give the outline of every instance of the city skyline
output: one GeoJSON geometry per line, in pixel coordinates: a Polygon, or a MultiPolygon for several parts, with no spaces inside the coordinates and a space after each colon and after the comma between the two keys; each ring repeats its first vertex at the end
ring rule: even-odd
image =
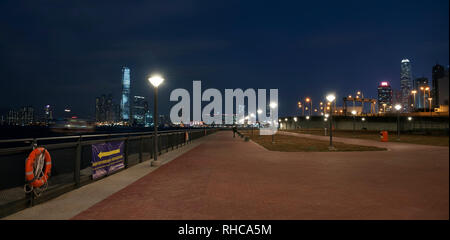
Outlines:
{"type": "MultiPolygon", "coordinates": [[[[412,107],[402,111],[414,111],[423,108],[423,101],[418,97],[413,103],[411,90],[418,90],[420,95],[419,87],[430,87],[430,94],[439,96],[438,90],[434,87],[439,87],[437,83],[439,79],[445,77],[446,71],[448,76],[449,66],[445,67],[437,64],[432,67],[433,84],[429,82],[427,77],[412,77],[411,62],[407,59],[402,59],[399,83],[400,88],[393,88],[392,82],[388,81],[379,81],[375,96],[366,96],[367,99],[372,98],[377,100],[377,104],[378,112],[390,112],[394,104],[399,103],[403,106],[411,106],[412,107]],[[390,100],[386,102],[383,90],[379,90],[384,87],[388,87],[391,95],[390,100]],[[402,83],[407,84],[407,96],[403,98],[403,92],[402,83]],[[405,83],[404,74],[408,75],[409,84],[405,83]],[[407,73],[402,72],[407,61],[407,73]],[[383,103],[388,103],[388,109],[381,105],[383,103]],[[443,72],[437,73],[436,68],[443,72]],[[409,102],[405,105],[404,100],[409,102]]],[[[130,74],[131,70],[127,67],[122,67],[121,82],[122,86],[119,101],[113,101],[113,96],[118,94],[109,93],[107,97],[112,111],[117,106],[117,116],[113,117],[106,117],[110,122],[112,118],[117,122],[122,121],[131,123],[133,111],[132,110],[135,106],[134,101],[130,103],[130,99],[138,97],[145,99],[146,97],[134,95],[130,90],[132,83],[130,74]],[[124,120],[124,114],[129,117],[124,120]],[[126,103],[124,105],[124,98],[126,103]]],[[[53,114],[54,105],[45,104],[43,113],[38,111],[34,115],[33,121],[38,121],[42,120],[47,121],[49,118],[47,109],[51,106],[53,114]]],[[[99,99],[103,98],[105,102],[106,95],[101,93],[101,97],[96,96],[95,100],[94,115],[85,118],[92,121],[101,122],[98,117],[99,107],[99,99]]],[[[19,114],[14,108],[9,108],[5,113],[2,117],[2,122],[6,123],[10,122],[11,114],[19,114]]],[[[55,119],[67,118],[67,107],[64,108],[65,113],[57,113],[55,119]]],[[[25,108],[35,108],[31,105],[19,106],[19,110],[25,108]]],[[[295,112],[286,115],[298,115],[300,109],[297,108],[295,112]]],[[[71,113],[70,116],[77,117],[78,113],[71,113]]],[[[23,121],[16,116],[13,118],[20,122],[23,121]]],[[[142,114],[143,117],[151,114],[149,109],[149,114],[142,114]]],[[[426,99],[431,96],[427,92],[426,99]]],[[[319,106],[316,102],[315,108],[318,109],[319,106]]],[[[359,90],[354,93],[362,94],[359,90]]],[[[348,97],[344,92],[343,98],[348,97]]],[[[305,99],[312,99],[309,97],[302,97],[305,99]]],[[[150,104],[146,102],[148,110],[150,104]]],[[[160,115],[167,115],[167,113],[160,113],[160,115]]],[[[429,106],[427,99],[426,106],[429,106]]],[[[321,111],[314,113],[317,115],[321,111]]],[[[202,102],[203,105],[208,102],[202,102]]],[[[431,105],[435,106],[436,102],[431,105]]],[[[448,101],[448,93],[446,96],[448,101]]],[[[436,107],[440,107],[438,103],[436,107]]],[[[349,96],[353,94],[351,92],[349,96]]],[[[144,125],[149,126],[149,124],[144,125]]]]}
{"type": "Polygon", "coordinates": [[[38,22],[29,20],[45,15],[46,4],[6,2],[1,3],[6,36],[0,39],[0,45],[6,46],[0,69],[1,75],[12,81],[2,81],[0,88],[10,90],[1,96],[0,109],[5,110],[31,105],[38,109],[47,104],[54,106],[56,112],[62,112],[67,105],[78,115],[95,117],[93,103],[100,93],[112,93],[117,100],[122,89],[120,71],[121,66],[127,66],[133,71],[130,93],[152,99],[152,90],[147,81],[148,75],[159,71],[167,80],[160,89],[161,113],[166,114],[170,111],[169,92],[176,88],[187,88],[195,80],[202,80],[207,87],[220,88],[278,88],[280,92],[280,115],[290,115],[297,111],[296,102],[306,95],[314,99],[323,99],[327,92],[334,91],[339,99],[357,89],[372,97],[377,97],[376,89],[380,81],[389,81],[394,89],[400,89],[400,73],[399,62],[403,59],[409,59],[412,64],[412,80],[422,76],[432,79],[432,67],[437,63],[448,67],[448,1],[441,1],[431,4],[425,1],[415,1],[405,5],[398,2],[389,4],[389,9],[384,8],[387,2],[378,2],[374,5],[351,3],[328,3],[331,10],[334,5],[339,5],[340,12],[327,10],[323,13],[320,5],[312,3],[305,5],[291,3],[283,5],[269,6],[245,3],[233,12],[233,4],[225,5],[214,3],[195,4],[188,6],[181,2],[175,7],[163,3],[148,5],[144,3],[130,3],[128,11],[134,16],[119,23],[115,18],[121,11],[120,4],[113,2],[107,5],[97,3],[90,5],[63,3],[56,9],[50,9],[51,16],[38,22]],[[172,27],[163,29],[152,22],[156,18],[172,27]],[[226,27],[229,19],[233,19],[233,28],[226,27]],[[69,28],[62,28],[62,24],[69,24],[69,28]],[[146,14],[140,14],[148,10],[153,11],[146,14]],[[16,19],[20,15],[23,20],[16,19]]]}

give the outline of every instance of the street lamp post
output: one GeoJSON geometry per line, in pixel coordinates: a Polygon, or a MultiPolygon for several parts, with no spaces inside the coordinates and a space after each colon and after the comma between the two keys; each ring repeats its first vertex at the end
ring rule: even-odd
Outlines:
{"type": "Polygon", "coordinates": [[[424,110],[422,111],[426,112],[426,95],[425,91],[430,91],[430,88],[428,87],[420,87],[420,90],[424,91],[423,92],[423,108],[424,110]]]}
{"type": "MultiPolygon", "coordinates": [[[[414,119],[410,116],[408,118],[409,123],[410,122],[414,119]]],[[[415,128],[414,123],[413,121],[413,125],[412,130],[413,132],[415,128]]]]}
{"type": "Polygon", "coordinates": [[[260,121],[260,115],[261,115],[263,111],[260,109],[257,110],[258,115],[258,119],[257,124],[258,122],[258,128],[261,128],[261,125],[259,119],[260,121]]]}
{"type": "MultiPolygon", "coordinates": [[[[273,102],[272,102],[269,104],[271,111],[272,124],[275,124],[273,118],[273,114],[274,116],[273,112],[273,108],[274,110],[277,106],[277,103],[273,102]]],[[[272,133],[272,145],[274,142],[274,133],[272,133]]],[[[278,123],[279,122],[275,123],[278,124],[278,123]]]]}
{"type": "Polygon", "coordinates": [[[432,116],[432,98],[430,97],[427,99],[429,100],[429,104],[430,116],[432,116]]]}
{"type": "Polygon", "coordinates": [[[310,107],[309,116],[313,115],[312,114],[312,100],[308,97],[304,100],[308,103],[310,103],[310,107]]]}
{"type": "Polygon", "coordinates": [[[351,113],[352,113],[353,117],[353,136],[355,133],[355,117],[357,113],[354,109],[351,113]]]}
{"type": "Polygon", "coordinates": [[[157,75],[153,75],[155,76],[152,76],[148,79],[150,83],[154,86],[154,132],[154,142],[153,140],[154,145],[153,149],[154,153],[154,160],[157,161],[158,151],[158,125],[158,87],[164,80],[161,76],[157,75]]]}
{"type": "Polygon", "coordinates": [[[400,111],[402,107],[400,104],[396,104],[395,107],[395,108],[397,112],[397,140],[399,140],[400,136],[400,111]]]}
{"type": "Polygon", "coordinates": [[[361,99],[361,105],[362,107],[361,116],[364,112],[364,96],[362,92],[361,91],[357,91],[356,96],[357,99],[361,99]]]}
{"type": "Polygon", "coordinates": [[[416,107],[415,96],[417,92],[417,90],[412,90],[411,92],[413,95],[413,109],[417,108],[416,107]]]}
{"type": "Polygon", "coordinates": [[[335,95],[331,94],[328,94],[326,98],[330,104],[330,114],[329,118],[331,119],[329,119],[330,125],[329,123],[330,128],[329,133],[330,131],[330,144],[329,149],[332,150],[334,149],[332,142],[332,115],[333,113],[332,108],[333,104],[332,103],[335,99],[336,98],[335,95]]]}
{"type": "MultiPolygon", "coordinates": [[[[253,137],[254,124],[255,123],[251,122],[252,135],[253,137]]],[[[255,118],[255,114],[253,113],[252,113],[249,115],[253,118],[251,119],[255,118]]]]}
{"type": "Polygon", "coordinates": [[[320,110],[321,114],[323,114],[323,108],[324,110],[323,106],[323,102],[320,102],[320,108],[321,112],[320,110]]]}

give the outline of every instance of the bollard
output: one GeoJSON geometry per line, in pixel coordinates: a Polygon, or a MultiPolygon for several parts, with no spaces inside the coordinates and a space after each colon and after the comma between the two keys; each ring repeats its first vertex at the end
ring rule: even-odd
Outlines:
{"type": "Polygon", "coordinates": [[[76,153],[75,163],[74,170],[74,176],[75,186],[78,188],[80,185],[80,177],[81,159],[82,146],[81,143],[81,136],[80,136],[77,142],[76,153]]]}
{"type": "Polygon", "coordinates": [[[388,142],[388,131],[382,131],[381,130],[380,135],[381,142],[388,142]]]}

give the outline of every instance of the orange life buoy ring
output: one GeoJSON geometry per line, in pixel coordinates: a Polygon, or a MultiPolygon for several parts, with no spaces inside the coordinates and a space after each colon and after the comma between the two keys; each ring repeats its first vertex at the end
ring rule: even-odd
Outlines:
{"type": "Polygon", "coordinates": [[[40,148],[36,148],[31,152],[26,161],[25,168],[25,177],[27,182],[32,186],[38,188],[45,184],[47,181],[49,177],[51,169],[51,158],[49,153],[45,148],[39,147],[40,148]],[[44,164],[45,164],[45,168],[43,172],[43,176],[39,178],[39,176],[34,176],[34,164],[36,160],[41,154],[44,154],[45,159],[44,164]]]}

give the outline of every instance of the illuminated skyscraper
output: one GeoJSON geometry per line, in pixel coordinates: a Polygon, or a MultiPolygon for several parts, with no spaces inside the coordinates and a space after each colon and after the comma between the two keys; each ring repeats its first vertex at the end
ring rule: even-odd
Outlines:
{"type": "Polygon", "coordinates": [[[415,98],[415,104],[416,102],[415,108],[420,109],[426,108],[428,104],[428,92],[421,90],[421,88],[424,88],[429,87],[428,82],[428,78],[424,77],[420,77],[422,78],[416,78],[414,81],[414,88],[417,92],[415,98]],[[424,101],[425,98],[425,103],[424,101]],[[424,95],[425,93],[425,97],[424,95]]]}
{"type": "Polygon", "coordinates": [[[440,91],[439,80],[445,76],[445,72],[444,67],[438,64],[436,64],[432,69],[432,90],[433,106],[434,108],[438,108],[440,104],[440,94],[439,96],[440,91]]]}
{"type": "Polygon", "coordinates": [[[439,100],[436,104],[439,106],[437,107],[444,106],[449,106],[449,70],[448,66],[447,66],[444,71],[444,76],[442,77],[437,79],[438,84],[437,86],[436,95],[438,100],[439,100]]]}
{"type": "Polygon", "coordinates": [[[150,111],[151,110],[147,110],[147,112],[145,114],[144,122],[144,126],[147,127],[153,126],[153,117],[150,111]]]}
{"type": "Polygon", "coordinates": [[[34,108],[30,106],[26,106],[19,109],[19,115],[20,123],[23,127],[25,125],[29,125],[33,124],[34,120],[34,108]]]}
{"type": "Polygon", "coordinates": [[[45,116],[44,114],[45,122],[49,123],[48,122],[52,119],[53,119],[53,111],[50,105],[45,105],[44,110],[44,112],[45,116]]]}
{"type": "Polygon", "coordinates": [[[130,119],[130,103],[129,99],[130,93],[130,69],[127,67],[123,67],[122,70],[122,89],[121,108],[121,120],[124,121],[129,121],[130,119]]]}
{"type": "Polygon", "coordinates": [[[132,117],[133,121],[132,121],[134,126],[145,126],[145,122],[146,114],[148,111],[148,103],[143,96],[134,96],[133,100],[132,113],[132,117]]]}
{"type": "Polygon", "coordinates": [[[382,112],[386,111],[387,112],[391,111],[392,102],[393,94],[392,88],[388,82],[381,82],[379,86],[378,87],[378,105],[381,111],[382,112]]]}
{"type": "Polygon", "coordinates": [[[410,109],[410,94],[412,87],[412,78],[411,65],[409,60],[404,58],[401,62],[401,76],[400,80],[401,90],[401,104],[403,107],[403,111],[407,113],[410,109]]]}
{"type": "Polygon", "coordinates": [[[113,103],[112,94],[110,94],[107,96],[103,94],[99,97],[96,98],[96,112],[95,110],[96,116],[96,121],[99,122],[114,122],[118,120],[116,117],[115,108],[115,104],[113,103]]]}

